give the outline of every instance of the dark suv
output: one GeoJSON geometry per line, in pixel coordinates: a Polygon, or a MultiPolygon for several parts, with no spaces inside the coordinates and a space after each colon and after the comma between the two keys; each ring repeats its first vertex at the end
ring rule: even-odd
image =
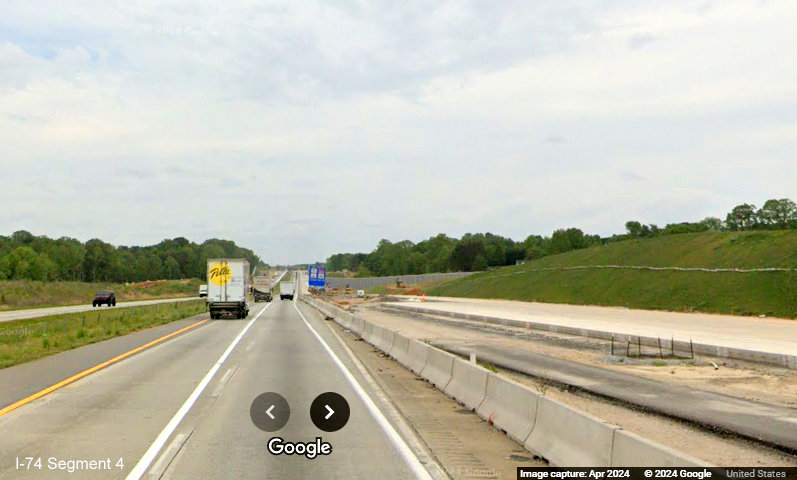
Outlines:
{"type": "Polygon", "coordinates": [[[116,300],[114,292],[105,290],[98,292],[97,293],[92,303],[93,307],[101,306],[103,304],[107,304],[107,306],[116,306],[116,300]]]}

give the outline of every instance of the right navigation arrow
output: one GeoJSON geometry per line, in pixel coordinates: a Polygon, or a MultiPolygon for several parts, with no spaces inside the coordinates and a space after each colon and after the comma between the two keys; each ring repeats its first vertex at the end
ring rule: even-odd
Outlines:
{"type": "Polygon", "coordinates": [[[328,420],[334,413],[333,409],[328,406],[330,405],[325,405],[325,406],[329,413],[325,416],[325,419],[328,420]]]}

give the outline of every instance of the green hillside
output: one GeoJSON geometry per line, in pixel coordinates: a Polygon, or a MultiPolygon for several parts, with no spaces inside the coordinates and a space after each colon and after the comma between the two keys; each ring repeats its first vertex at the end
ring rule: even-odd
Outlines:
{"type": "Polygon", "coordinates": [[[717,268],[797,268],[797,230],[756,232],[718,232],[672,235],[613,243],[546,257],[521,266],[507,267],[432,286],[425,292],[431,295],[506,299],[555,303],[585,304],[679,311],[696,311],[743,315],[762,315],[797,318],[797,272],[756,272],[748,273],[726,272],[721,273],[607,269],[561,270],[538,270],[548,268],[605,265],[717,268]]]}

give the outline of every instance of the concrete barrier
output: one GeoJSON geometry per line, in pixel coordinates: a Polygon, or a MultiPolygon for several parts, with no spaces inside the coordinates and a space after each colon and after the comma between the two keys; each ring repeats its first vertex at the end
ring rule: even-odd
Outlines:
{"type": "Polygon", "coordinates": [[[304,300],[310,305],[324,313],[350,325],[353,331],[362,332],[363,339],[389,354],[403,365],[476,412],[525,448],[546,458],[553,466],[613,466],[712,467],[700,460],[639,436],[534,392],[527,387],[496,375],[443,351],[385,328],[373,324],[335,307],[318,302],[304,300]]]}
{"type": "Polygon", "coordinates": [[[376,346],[385,353],[388,354],[392,346],[394,340],[395,332],[387,328],[382,327],[380,332],[376,338],[376,346]]]}
{"type": "Polygon", "coordinates": [[[351,329],[353,318],[353,314],[347,312],[340,316],[341,317],[336,317],[336,321],[342,326],[347,329],[351,329]]]}
{"type": "Polygon", "coordinates": [[[539,395],[519,383],[498,376],[494,374],[489,374],[487,381],[485,399],[477,409],[477,414],[507,434],[511,439],[523,445],[534,427],[535,423],[539,395]]]}
{"type": "Polygon", "coordinates": [[[420,375],[426,365],[429,351],[432,349],[429,345],[420,341],[414,339],[410,339],[408,347],[408,355],[407,362],[403,365],[418,375],[420,375]]]}
{"type": "Polygon", "coordinates": [[[593,467],[606,467],[611,465],[614,434],[618,427],[562,404],[542,395],[538,401],[536,420],[534,428],[524,444],[527,449],[544,457],[554,466],[593,467]]]}
{"type": "Polygon", "coordinates": [[[457,358],[453,362],[451,379],[445,387],[444,392],[472,410],[475,410],[484,400],[489,371],[479,366],[457,358]]]}
{"type": "Polygon", "coordinates": [[[354,316],[352,320],[351,328],[350,329],[358,335],[362,336],[365,328],[365,320],[356,316],[354,316]]]}
{"type": "Polygon", "coordinates": [[[390,351],[388,352],[390,356],[400,363],[406,366],[409,354],[409,345],[410,339],[399,333],[395,332],[392,345],[390,351]]]}
{"type": "Polygon", "coordinates": [[[377,327],[372,323],[365,321],[364,328],[361,336],[364,340],[372,345],[375,345],[375,329],[378,328],[381,330],[381,327],[377,327]]]}
{"type": "Polygon", "coordinates": [[[440,390],[444,390],[446,386],[451,379],[455,357],[451,354],[430,346],[428,352],[425,366],[421,372],[420,375],[431,383],[440,390]]]}
{"type": "Polygon", "coordinates": [[[611,462],[610,466],[627,467],[641,467],[645,466],[668,467],[709,467],[712,466],[698,459],[690,457],[660,444],[653,442],[631,432],[623,430],[615,430],[614,435],[611,462]]]}
{"type": "Polygon", "coordinates": [[[367,326],[364,334],[363,339],[375,347],[377,347],[380,342],[382,334],[383,328],[375,324],[370,324],[370,327],[366,321],[367,326]]]}

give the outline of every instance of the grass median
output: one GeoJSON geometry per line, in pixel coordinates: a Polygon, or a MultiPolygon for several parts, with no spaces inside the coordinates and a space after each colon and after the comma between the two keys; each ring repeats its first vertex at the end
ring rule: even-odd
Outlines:
{"type": "Polygon", "coordinates": [[[189,301],[134,307],[94,310],[85,312],[57,315],[0,323],[0,368],[5,368],[85,345],[120,336],[150,327],[160,325],[206,312],[207,308],[204,300],[189,301]]]}

